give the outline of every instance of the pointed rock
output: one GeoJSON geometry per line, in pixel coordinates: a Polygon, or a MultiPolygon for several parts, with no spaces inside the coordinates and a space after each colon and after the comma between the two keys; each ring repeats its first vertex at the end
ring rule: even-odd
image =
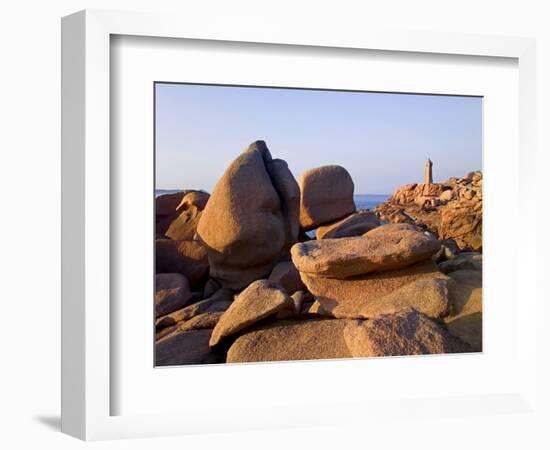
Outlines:
{"type": "Polygon", "coordinates": [[[267,280],[258,280],[249,285],[246,289],[237,296],[232,304],[229,308],[223,315],[214,329],[210,342],[211,347],[217,345],[223,338],[233,334],[259,321],[284,309],[294,309],[294,302],[280,286],[267,280]]]}

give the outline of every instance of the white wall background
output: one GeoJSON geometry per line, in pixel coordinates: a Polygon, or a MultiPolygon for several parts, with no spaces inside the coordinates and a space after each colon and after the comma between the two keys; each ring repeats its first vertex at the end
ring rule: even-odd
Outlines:
{"type": "MultiPolygon", "coordinates": [[[[539,189],[538,207],[540,224],[545,224],[548,217],[544,182],[550,166],[550,39],[549,14],[545,0],[494,1],[464,0],[460,2],[424,1],[291,1],[281,0],[264,2],[243,0],[202,2],[153,0],[71,0],[43,1],[21,0],[3,4],[0,13],[0,175],[2,206],[0,225],[0,292],[3,311],[0,327],[1,356],[0,387],[0,448],[80,448],[86,444],[59,433],[60,281],[60,17],[84,8],[127,9],[144,11],[177,10],[194,15],[208,27],[220,19],[231,21],[234,16],[245,17],[250,26],[260,28],[265,23],[276,23],[283,27],[352,27],[359,32],[373,24],[387,23],[388,27],[430,31],[454,31],[487,34],[531,36],[538,38],[538,95],[539,189]]],[[[273,448],[306,446],[310,448],[389,447],[399,441],[424,447],[425,440],[432,440],[432,430],[417,422],[405,423],[398,429],[394,425],[374,436],[345,428],[288,430],[275,433],[254,433],[94,443],[95,448],[148,448],[167,445],[191,448],[273,448]]],[[[523,423],[523,428],[518,426],[518,418],[501,416],[502,434],[485,436],[482,429],[460,419],[440,423],[449,438],[440,444],[448,449],[469,446],[499,448],[543,448],[543,442],[535,442],[534,423],[523,423]]],[[[549,244],[540,227],[539,275],[547,276],[548,263],[544,268],[542,255],[549,254],[549,244]]],[[[521,229],[521,218],[510,218],[510,233],[530,233],[534,231],[521,229]]],[[[542,329],[540,336],[548,344],[549,331],[542,329]]],[[[547,314],[548,306],[542,304],[538,314],[547,314]]],[[[538,351],[549,353],[547,344],[538,351]]],[[[550,379],[546,361],[546,382],[550,379]]]]}

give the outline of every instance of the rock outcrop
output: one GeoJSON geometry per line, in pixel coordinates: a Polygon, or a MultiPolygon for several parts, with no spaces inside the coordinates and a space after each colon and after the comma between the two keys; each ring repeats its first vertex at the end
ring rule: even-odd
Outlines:
{"type": "Polygon", "coordinates": [[[482,250],[482,172],[472,172],[461,179],[452,178],[443,183],[405,185],[396,190],[387,202],[376,207],[375,212],[381,220],[392,222],[404,222],[413,223],[421,226],[435,234],[442,240],[449,239],[454,240],[461,250],[482,250]]]}
{"type": "Polygon", "coordinates": [[[300,188],[300,227],[304,230],[312,230],[322,225],[336,221],[354,212],[356,208],[353,197],[354,184],[349,173],[341,166],[332,165],[311,169],[301,175],[298,181],[300,188]]]}
{"type": "Polygon", "coordinates": [[[222,286],[237,289],[242,289],[255,280],[267,277],[280,256],[298,239],[299,188],[285,162],[273,159],[264,141],[257,141],[232,162],[216,185],[199,221],[197,232],[200,240],[206,248],[210,265],[210,276],[220,282],[222,286]]]}
{"type": "Polygon", "coordinates": [[[425,184],[404,185],[373,211],[357,210],[353,199],[354,183],[346,169],[332,165],[308,170],[296,182],[285,161],[274,159],[263,141],[254,142],[230,164],[210,195],[201,191],[185,191],[156,198],[155,360],[157,365],[205,364],[412,355],[482,351],[482,174],[475,171],[460,179],[453,178],[444,183],[433,183],[432,160],[426,161],[425,184]]]}

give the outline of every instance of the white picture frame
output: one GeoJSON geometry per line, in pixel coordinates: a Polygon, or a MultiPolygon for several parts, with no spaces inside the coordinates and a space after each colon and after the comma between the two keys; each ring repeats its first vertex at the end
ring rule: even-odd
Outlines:
{"type": "MultiPolygon", "coordinates": [[[[487,396],[480,394],[454,399],[433,398],[429,399],[399,398],[370,404],[352,403],[332,404],[329,413],[318,405],[305,405],[301,408],[278,405],[275,413],[263,410],[244,417],[248,420],[206,420],[205,415],[188,413],[161,414],[111,415],[113,382],[110,369],[113,359],[110,337],[116,324],[111,321],[110,298],[112,290],[110,275],[111,184],[117,173],[111,173],[110,150],[111,143],[110,40],[112,35],[175,38],[248,43],[279,44],[338,49],[365,49],[383,51],[512,58],[518,61],[519,101],[519,169],[518,196],[533,189],[528,173],[534,167],[535,141],[535,43],[533,39],[430,33],[423,34],[378,30],[341,33],[282,30],[275,27],[234,29],[230,24],[217,26],[214,31],[187,17],[169,15],[87,10],[65,17],[62,23],[62,147],[62,228],[62,431],[85,440],[168,435],[214,431],[226,431],[353,421],[372,419],[381,413],[389,420],[400,420],[391,408],[399,400],[409,415],[416,415],[431,405],[438,408],[443,416],[453,413],[468,417],[473,404],[479,405],[475,412],[490,415],[507,410],[519,414],[537,414],[536,365],[536,319],[527,312],[534,309],[537,293],[524,291],[517,318],[520,360],[519,377],[513,390],[487,396]]],[[[535,233],[522,237],[521,255],[534,254],[536,250],[535,233]]],[[[533,276],[520,265],[515,283],[533,276]]],[[[520,205],[525,221],[535,221],[534,217],[520,205]]]]}

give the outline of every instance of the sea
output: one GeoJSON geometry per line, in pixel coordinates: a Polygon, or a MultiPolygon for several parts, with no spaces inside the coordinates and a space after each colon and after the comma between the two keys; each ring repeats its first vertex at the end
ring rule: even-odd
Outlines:
{"type": "MultiPolygon", "coordinates": [[[[354,195],[354,199],[357,209],[368,209],[372,210],[378,205],[384,202],[388,199],[390,195],[386,194],[358,194],[354,195]]],[[[155,192],[155,196],[157,197],[161,195],[171,194],[175,193],[180,192],[180,190],[158,189],[155,192]]]]}

